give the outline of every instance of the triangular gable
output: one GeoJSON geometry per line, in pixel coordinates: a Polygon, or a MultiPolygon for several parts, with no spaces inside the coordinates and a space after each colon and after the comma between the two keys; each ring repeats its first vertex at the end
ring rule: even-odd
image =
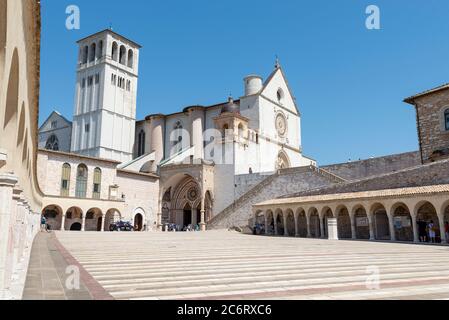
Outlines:
{"type": "Polygon", "coordinates": [[[47,126],[50,122],[54,120],[58,120],[58,129],[59,128],[65,127],[59,124],[61,120],[65,125],[66,126],[71,126],[72,124],[72,122],[67,119],[58,112],[57,111],[53,111],[44,122],[40,127],[39,130],[40,131],[47,127],[47,126]]]}
{"type": "Polygon", "coordinates": [[[281,88],[284,94],[284,98],[283,107],[290,109],[293,113],[300,114],[295,98],[291,90],[282,68],[278,67],[272,72],[265,82],[261,91],[261,95],[273,101],[277,102],[277,93],[279,88],[281,88]]]}

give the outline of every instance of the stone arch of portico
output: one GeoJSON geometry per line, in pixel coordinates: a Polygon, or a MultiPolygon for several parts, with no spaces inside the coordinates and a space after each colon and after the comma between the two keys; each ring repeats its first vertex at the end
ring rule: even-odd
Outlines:
{"type": "Polygon", "coordinates": [[[307,213],[308,219],[308,236],[312,238],[320,238],[321,236],[321,227],[318,208],[314,207],[312,207],[308,209],[308,215],[307,213]]]}
{"type": "Polygon", "coordinates": [[[296,222],[295,215],[292,209],[289,208],[284,211],[285,223],[287,233],[284,235],[289,236],[296,236],[297,232],[296,222]]]}
{"type": "Polygon", "coordinates": [[[338,235],[339,239],[352,239],[351,219],[349,211],[346,205],[338,205],[335,211],[335,215],[337,219],[337,223],[338,235]]]}
{"type": "Polygon", "coordinates": [[[436,239],[438,242],[442,236],[441,232],[441,228],[443,224],[440,224],[440,219],[441,215],[438,215],[437,208],[431,201],[426,200],[422,200],[417,202],[413,210],[415,216],[417,221],[424,220],[428,224],[432,221],[435,229],[436,239]]]}
{"type": "Polygon", "coordinates": [[[86,212],[85,223],[84,231],[101,231],[102,227],[103,213],[101,209],[97,208],[91,208],[86,212]]]}
{"type": "MultiPolygon", "coordinates": [[[[66,211],[65,215],[65,219],[64,230],[74,230],[74,225],[78,226],[78,224],[84,225],[83,224],[83,217],[84,217],[82,209],[76,206],[73,206],[66,211]]],[[[79,231],[77,228],[75,230],[79,231]]]]}
{"type": "Polygon", "coordinates": [[[296,219],[298,234],[299,237],[306,238],[308,234],[307,233],[307,227],[308,221],[307,217],[306,212],[303,208],[297,208],[295,212],[296,216],[296,219]]]}
{"type": "Polygon", "coordinates": [[[370,222],[372,225],[373,231],[372,229],[374,240],[391,240],[390,222],[390,218],[385,205],[381,202],[377,202],[372,204],[370,208],[369,213],[370,222]]]}
{"type": "Polygon", "coordinates": [[[358,239],[366,240],[370,239],[370,226],[368,214],[366,209],[363,204],[357,204],[352,207],[351,212],[351,221],[353,228],[352,232],[353,234],[353,238],[358,239]]]}
{"type": "Polygon", "coordinates": [[[116,222],[121,221],[122,217],[121,213],[118,209],[114,208],[112,208],[107,210],[105,215],[104,218],[104,226],[103,230],[106,231],[110,231],[111,225],[116,222]]]}
{"type": "Polygon", "coordinates": [[[279,209],[276,209],[274,214],[275,228],[275,235],[284,235],[284,231],[285,227],[284,222],[284,214],[282,210],[283,209],[277,208],[279,209]]]}
{"type": "Polygon", "coordinates": [[[323,226],[323,236],[324,238],[328,238],[328,219],[330,219],[334,218],[334,211],[328,206],[326,206],[322,208],[321,213],[321,222],[323,226]]]}
{"type": "Polygon", "coordinates": [[[391,207],[389,211],[392,227],[390,232],[394,231],[394,237],[391,237],[398,241],[414,241],[414,234],[416,226],[415,223],[415,219],[413,219],[410,209],[406,203],[402,202],[395,202],[391,207]]]}
{"type": "Polygon", "coordinates": [[[144,227],[146,224],[147,219],[146,216],[145,211],[143,208],[139,207],[133,211],[133,221],[134,231],[143,231],[144,227]]]}
{"type": "Polygon", "coordinates": [[[56,205],[47,205],[42,211],[42,215],[47,219],[47,223],[49,226],[51,231],[52,230],[61,230],[63,218],[63,210],[60,206],[56,205]]]}

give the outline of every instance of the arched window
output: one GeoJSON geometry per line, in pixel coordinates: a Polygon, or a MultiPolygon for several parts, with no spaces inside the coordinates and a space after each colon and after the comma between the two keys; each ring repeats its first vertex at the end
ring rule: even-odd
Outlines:
{"type": "Polygon", "coordinates": [[[86,198],[87,186],[88,171],[87,167],[83,164],[80,164],[77,169],[76,188],[76,197],[79,198],[86,198]]]}
{"type": "Polygon", "coordinates": [[[118,46],[116,42],[113,42],[112,46],[112,50],[111,55],[112,60],[117,61],[118,53],[118,46]]]}
{"type": "Polygon", "coordinates": [[[146,135],[145,137],[145,132],[146,131],[142,130],[139,132],[138,139],[138,147],[137,156],[139,157],[145,154],[145,141],[146,135]]]}
{"type": "Polygon", "coordinates": [[[133,60],[134,54],[132,50],[130,49],[128,52],[128,66],[129,68],[133,68],[133,60]]]}
{"type": "Polygon", "coordinates": [[[66,197],[70,196],[69,195],[70,185],[71,167],[68,163],[64,163],[62,167],[61,184],[61,196],[66,197]]]}
{"type": "Polygon", "coordinates": [[[181,121],[177,121],[174,126],[174,130],[175,140],[173,144],[176,145],[180,144],[182,141],[183,140],[182,133],[183,126],[181,121]]]}
{"type": "Polygon", "coordinates": [[[238,133],[240,138],[243,138],[244,136],[244,128],[242,124],[239,124],[238,129],[238,133]]]}
{"type": "Polygon", "coordinates": [[[121,64],[126,65],[126,50],[125,46],[122,45],[120,48],[120,52],[119,61],[121,64]]]}
{"type": "Polygon", "coordinates": [[[91,62],[95,61],[96,55],[96,45],[94,42],[92,45],[91,43],[90,49],[90,53],[89,62],[91,62]]]}
{"type": "Polygon", "coordinates": [[[83,62],[85,65],[88,61],[88,53],[89,49],[88,46],[86,46],[84,47],[83,56],[83,62]]]}
{"type": "Polygon", "coordinates": [[[100,199],[101,193],[101,185],[102,173],[100,168],[95,168],[94,172],[93,187],[93,198],[96,199],[100,199]]]}
{"type": "Polygon", "coordinates": [[[101,59],[103,56],[103,42],[101,39],[99,42],[97,53],[97,59],[101,59]]]}
{"type": "Polygon", "coordinates": [[[45,149],[49,150],[58,151],[59,151],[59,143],[58,139],[55,135],[51,135],[47,140],[45,149]]]}
{"type": "Polygon", "coordinates": [[[449,109],[446,109],[444,114],[445,120],[445,130],[448,131],[449,131],[449,109]]]}

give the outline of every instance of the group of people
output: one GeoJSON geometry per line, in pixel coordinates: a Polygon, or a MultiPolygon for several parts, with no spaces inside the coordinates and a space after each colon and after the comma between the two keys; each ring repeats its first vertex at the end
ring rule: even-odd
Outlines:
{"type": "MultiPolygon", "coordinates": [[[[426,242],[437,243],[437,232],[438,228],[435,224],[433,220],[427,221],[426,221],[422,219],[418,219],[417,223],[418,229],[419,241],[422,242],[426,242]]],[[[445,230],[444,230],[446,238],[446,240],[449,244],[449,223],[447,220],[444,225],[445,230]]]]}
{"type": "Polygon", "coordinates": [[[183,226],[175,224],[166,224],[165,227],[165,231],[172,232],[196,232],[200,231],[200,227],[199,224],[194,224],[196,225],[190,224],[186,226],[183,226]]]}

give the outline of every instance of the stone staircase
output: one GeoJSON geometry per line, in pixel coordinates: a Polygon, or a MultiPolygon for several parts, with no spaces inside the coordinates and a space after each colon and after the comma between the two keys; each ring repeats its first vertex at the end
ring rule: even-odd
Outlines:
{"type": "Polygon", "coordinates": [[[213,217],[208,223],[208,229],[244,228],[248,226],[248,223],[252,216],[252,206],[260,202],[294,193],[343,183],[348,181],[340,177],[327,171],[314,166],[308,166],[306,167],[291,168],[279,170],[262,181],[240,197],[232,204],[213,217]]]}

